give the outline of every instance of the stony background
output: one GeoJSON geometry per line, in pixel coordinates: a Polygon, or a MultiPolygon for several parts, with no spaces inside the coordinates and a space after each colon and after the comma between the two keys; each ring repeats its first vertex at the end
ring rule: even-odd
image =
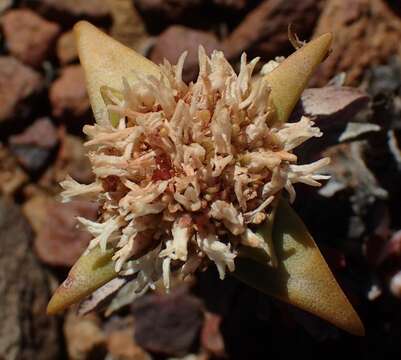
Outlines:
{"type": "Polygon", "coordinates": [[[65,0],[0,0],[0,351],[0,360],[88,359],[133,360],[176,358],[194,360],[219,359],[278,359],[306,355],[333,358],[352,356],[369,359],[401,355],[401,153],[398,147],[401,129],[401,0],[65,0]],[[287,33],[289,23],[302,40],[327,31],[334,31],[333,51],[312,80],[311,86],[325,86],[334,76],[346,72],[346,78],[338,81],[362,88],[370,94],[369,108],[356,120],[366,125],[376,125],[373,135],[361,125],[363,136],[347,134],[358,141],[338,143],[339,132],[350,119],[345,116],[348,112],[319,113],[320,92],[307,91],[299,108],[314,115],[328,134],[327,141],[304,149],[305,158],[315,151],[328,153],[334,160],[330,170],[335,180],[320,193],[301,188],[295,205],[314,235],[329,263],[366,325],[367,337],[359,339],[343,333],[314,317],[264,296],[231,279],[220,283],[213,269],[199,275],[197,279],[168,296],[158,293],[147,295],[128,308],[108,318],[99,313],[78,317],[73,309],[63,316],[49,318],[45,314],[45,307],[51,293],[87,245],[90,237],[76,228],[75,215],[96,218],[96,205],[83,201],[60,204],[58,183],[68,174],[81,182],[90,183],[92,176],[83,145],[82,125],[93,121],[71,29],[79,19],[89,20],[120,41],[157,62],[166,58],[174,63],[182,51],[189,50],[184,76],[190,82],[197,74],[197,48],[200,43],[208,50],[221,49],[235,66],[243,51],[266,60],[292,52],[287,33]]]}

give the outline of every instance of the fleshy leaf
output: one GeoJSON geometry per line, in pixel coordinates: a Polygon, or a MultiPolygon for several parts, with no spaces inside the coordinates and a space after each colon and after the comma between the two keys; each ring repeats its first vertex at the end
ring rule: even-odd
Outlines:
{"type": "Polygon", "coordinates": [[[274,248],[273,237],[273,225],[275,221],[275,216],[276,216],[278,201],[277,203],[276,199],[272,205],[272,211],[267,217],[266,221],[262,224],[257,227],[256,232],[262,236],[267,245],[268,253],[261,249],[248,246],[241,246],[239,250],[239,256],[251,259],[255,261],[259,262],[263,265],[267,265],[275,268],[278,264],[276,253],[274,248]]]}
{"type": "Polygon", "coordinates": [[[273,230],[274,247],[276,251],[279,263],[277,268],[268,267],[250,259],[242,258],[237,258],[235,276],[240,280],[261,291],[300,308],[320,317],[345,330],[354,335],[364,335],[364,327],[357,314],[339,286],[314,241],[302,221],[285,200],[281,200],[277,212],[273,230]]]}
{"type": "MultiPolygon", "coordinates": [[[[301,308],[313,313],[352,333],[362,335],[363,327],[357,315],[336,282],[315,244],[301,221],[286,204],[281,204],[278,211],[277,218],[273,228],[274,247],[279,261],[277,268],[269,267],[248,259],[238,259],[238,268],[236,275],[248,284],[301,308]]],[[[93,111],[97,122],[103,123],[108,121],[106,104],[100,90],[105,86],[115,89],[121,89],[123,77],[131,82],[135,77],[135,71],[160,76],[159,68],[150,61],[111,38],[87,22],[79,22],[75,27],[79,57],[85,72],[87,87],[93,111]]],[[[289,116],[317,65],[325,58],[331,43],[332,34],[325,34],[304,46],[288,58],[277,68],[265,77],[272,87],[272,102],[276,108],[278,121],[285,122],[289,116]]],[[[54,314],[79,301],[107,282],[116,277],[110,251],[103,255],[97,247],[87,255],[83,255],[71,270],[68,277],[55,293],[48,306],[48,314],[54,314]]]]}
{"type": "Polygon", "coordinates": [[[99,123],[108,122],[106,105],[99,90],[104,86],[106,86],[117,89],[122,89],[122,79],[125,78],[130,82],[135,78],[135,71],[152,75],[159,76],[159,68],[152,62],[141,55],[110,37],[86,21],[80,21],[75,25],[74,30],[76,37],[79,58],[84,70],[86,79],[86,85],[95,119],[99,123]]]}
{"type": "Polygon", "coordinates": [[[276,110],[277,118],[277,122],[283,123],[287,121],[289,117],[300,97],[303,91],[306,87],[313,73],[317,67],[323,60],[329,51],[332,39],[332,33],[326,33],[308,43],[292,54],[286,59],[275,69],[264,77],[271,86],[271,100],[276,110]]]}
{"type": "Polygon", "coordinates": [[[96,247],[87,254],[82,255],[71,269],[66,279],[59,287],[53,295],[47,307],[47,313],[51,315],[61,312],[71,305],[81,300],[103,285],[117,276],[117,274],[114,269],[114,263],[111,258],[114,253],[110,250],[103,253],[99,247],[96,247]]]}
{"type": "MultiPolygon", "coordinates": [[[[114,95],[117,99],[122,100],[123,97],[121,92],[118,92],[118,91],[107,86],[101,86],[100,91],[103,101],[106,106],[109,105],[115,105],[111,100],[108,95],[109,95],[109,93],[114,95]]],[[[117,127],[120,117],[116,112],[109,110],[108,111],[108,116],[109,120],[112,125],[112,126],[117,127]]]]}

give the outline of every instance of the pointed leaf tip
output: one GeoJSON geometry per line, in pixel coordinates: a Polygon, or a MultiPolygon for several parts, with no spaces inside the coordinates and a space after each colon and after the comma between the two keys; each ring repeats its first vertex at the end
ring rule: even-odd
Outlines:
{"type": "Polygon", "coordinates": [[[125,78],[129,81],[135,79],[135,71],[157,76],[160,74],[159,69],[155,64],[138,53],[115,40],[88,22],[84,21],[80,21],[74,27],[79,57],[85,73],[87,89],[95,118],[98,123],[103,123],[108,122],[106,105],[102,98],[100,90],[102,86],[107,86],[117,89],[122,89],[122,79],[125,78]]]}
{"type": "Polygon", "coordinates": [[[58,288],[53,295],[47,306],[47,312],[50,316],[56,314],[64,310],[73,304],[80,301],[90,294],[95,290],[103,285],[117,276],[117,274],[114,269],[114,263],[111,258],[113,254],[111,250],[104,253],[98,248],[94,248],[87,254],[82,255],[71,269],[66,280],[58,288]]]}
{"type": "Polygon", "coordinates": [[[277,122],[282,123],[287,121],[296,104],[307,85],[312,75],[318,66],[324,59],[328,53],[332,42],[332,33],[326,33],[311,41],[296,51],[286,59],[274,70],[265,76],[265,78],[271,86],[271,100],[276,110],[277,122]]]}
{"type": "Polygon", "coordinates": [[[277,210],[273,231],[274,246],[276,251],[279,264],[277,268],[268,267],[249,259],[237,258],[235,276],[240,280],[264,293],[268,294],[320,317],[340,328],[354,335],[364,336],[364,328],[362,322],[336,281],[313,239],[300,218],[283,199],[277,210]]]}

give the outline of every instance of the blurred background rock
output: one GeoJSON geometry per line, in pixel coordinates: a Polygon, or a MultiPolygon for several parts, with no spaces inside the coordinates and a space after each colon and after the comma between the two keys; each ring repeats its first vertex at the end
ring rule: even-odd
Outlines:
{"type": "Polygon", "coordinates": [[[278,359],[305,355],[332,358],[347,357],[369,358],[401,356],[401,153],[398,145],[401,139],[401,0],[41,0],[0,0],[0,321],[0,359],[73,359],[141,360],[156,359],[278,359]],[[51,293],[86,246],[90,238],[76,227],[75,215],[96,218],[97,205],[82,201],[60,204],[58,183],[68,174],[80,182],[89,183],[92,176],[83,146],[82,125],[93,121],[71,28],[80,19],[89,20],[118,40],[156,62],[166,59],[174,63],[185,49],[189,51],[184,73],[187,82],[195,79],[197,72],[197,48],[201,43],[208,52],[220,48],[235,67],[242,52],[261,57],[262,62],[293,52],[287,33],[289,23],[302,41],[327,31],[334,32],[333,51],[312,79],[311,86],[322,88],[306,91],[294,115],[304,113],[314,117],[328,135],[302,152],[305,158],[317,151],[329,154],[333,160],[329,170],[333,178],[319,193],[300,187],[296,205],[346,292],[359,311],[367,329],[367,337],[358,339],[342,333],[317,318],[266,297],[230,278],[220,283],[212,268],[168,296],[158,292],[147,295],[118,313],[106,318],[101,312],[78,317],[73,309],[63,316],[46,317],[45,307],[51,293]],[[350,97],[334,87],[340,84],[356,86],[371,95],[350,97]],[[320,105],[329,99],[333,100],[327,109],[320,105]]]}

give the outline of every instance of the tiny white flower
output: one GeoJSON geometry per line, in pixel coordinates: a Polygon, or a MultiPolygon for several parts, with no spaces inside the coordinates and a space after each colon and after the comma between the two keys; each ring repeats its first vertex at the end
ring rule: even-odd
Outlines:
{"type": "MultiPolygon", "coordinates": [[[[272,203],[282,190],[287,190],[291,201],[295,198],[294,183],[299,182],[315,186],[328,177],[316,173],[329,162],[324,158],[311,164],[298,165],[293,149],[312,137],[323,135],[310,119],[303,117],[299,122],[275,125],[274,112],[269,102],[270,86],[262,77],[254,80],[252,74],[258,59],[247,63],[246,56],[242,55],[240,70],[238,76],[220,51],[214,51],[209,58],[201,46],[199,50],[200,71],[197,81],[188,85],[182,81],[182,72],[186,54],[182,55],[175,67],[166,61],[160,66],[162,76],[158,78],[138,73],[134,82],[130,83],[124,79],[120,89],[103,88],[101,95],[107,99],[109,114],[115,120],[109,124],[86,125],[83,130],[88,136],[89,157],[96,179],[92,184],[82,186],[69,177],[62,184],[64,201],[76,196],[90,196],[100,203],[99,220],[95,222],[80,218],[78,219],[94,237],[87,250],[97,246],[104,250],[110,246],[114,251],[115,270],[121,275],[134,276],[136,294],[153,287],[160,279],[168,290],[171,285],[171,274],[178,270],[194,272],[197,267],[208,261],[215,263],[222,280],[227,272],[235,270],[235,259],[239,245],[256,247],[271,255],[273,251],[260,235],[252,231],[252,224],[258,224],[265,220],[272,210],[272,203]]],[[[278,64],[271,63],[264,71],[269,71],[278,64]]]]}

